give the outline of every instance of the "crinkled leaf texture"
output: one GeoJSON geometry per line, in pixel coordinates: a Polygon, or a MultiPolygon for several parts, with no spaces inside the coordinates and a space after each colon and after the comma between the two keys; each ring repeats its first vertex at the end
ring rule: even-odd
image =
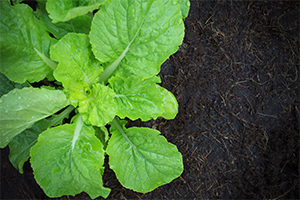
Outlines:
{"type": "Polygon", "coordinates": [[[170,143],[162,136],[161,136],[159,131],[148,128],[139,128],[135,127],[126,129],[123,123],[116,120],[115,119],[111,131],[112,135],[107,147],[106,151],[109,156],[109,164],[111,169],[113,169],[117,177],[122,185],[127,188],[132,189],[135,191],[144,193],[149,192],[160,186],[170,182],[182,174],[183,170],[182,156],[178,151],[176,146],[170,143]]]}
{"type": "Polygon", "coordinates": [[[74,84],[80,84],[85,81],[89,86],[94,83],[98,81],[100,73],[104,70],[103,69],[99,62],[94,57],[92,53],[90,44],[89,39],[85,34],[70,33],[65,36],[57,43],[51,47],[50,53],[52,59],[59,62],[58,66],[54,72],[54,76],[58,81],[62,82],[64,87],[68,90],[71,90],[74,84]]]}
{"type": "Polygon", "coordinates": [[[11,80],[20,83],[24,83],[26,80],[30,82],[36,82],[43,79],[55,69],[56,63],[49,59],[49,47],[57,41],[50,37],[43,24],[37,19],[35,17],[31,8],[27,5],[21,4],[14,6],[9,5],[7,1],[0,1],[0,42],[0,60],[1,64],[0,71],[6,75],[11,80]]]}
{"type": "Polygon", "coordinates": [[[101,127],[102,126],[104,126],[114,118],[118,109],[118,106],[115,99],[115,94],[113,90],[106,86],[99,84],[94,84],[91,88],[90,93],[87,98],[79,102],[79,107],[78,109],[80,113],[83,113],[83,118],[86,123],[101,127]]]}
{"type": "Polygon", "coordinates": [[[180,6],[180,7],[182,14],[183,19],[185,19],[188,15],[190,7],[190,1],[188,0],[177,0],[177,1],[180,6]]]}
{"type": "Polygon", "coordinates": [[[97,83],[99,76],[103,69],[98,60],[95,59],[91,51],[88,37],[86,35],[82,34],[69,33],[61,39],[58,43],[51,47],[51,58],[59,62],[58,66],[54,73],[55,78],[62,83],[70,98],[71,103],[75,106],[79,105],[79,112],[83,114],[83,118],[86,123],[98,126],[104,126],[113,119],[118,108],[113,90],[106,86],[97,83]]]}
{"type": "Polygon", "coordinates": [[[152,119],[155,119],[160,116],[166,118],[174,118],[178,111],[178,106],[177,102],[175,98],[170,92],[156,84],[162,82],[158,76],[154,76],[150,78],[143,79],[139,77],[135,76],[131,76],[126,78],[122,78],[118,76],[113,76],[109,81],[110,85],[116,94],[116,98],[118,103],[119,108],[117,112],[117,115],[122,118],[128,117],[132,120],[135,120],[139,118],[145,121],[152,119]]]}
{"type": "Polygon", "coordinates": [[[149,0],[145,1],[141,0],[107,0],[106,2],[95,15],[92,24],[90,35],[91,43],[93,47],[93,51],[97,59],[101,62],[105,64],[108,73],[101,76],[100,81],[105,81],[116,68],[116,74],[125,77],[132,75],[137,75],[141,77],[149,77],[157,74],[160,70],[160,66],[169,56],[177,51],[179,45],[182,43],[184,34],[184,26],[179,6],[175,0],[149,0]]]}
{"type": "Polygon", "coordinates": [[[94,1],[88,0],[48,0],[46,6],[46,8],[50,15],[50,17],[53,21],[53,23],[69,21],[71,19],[75,18],[75,17],[87,14],[87,13],[99,8],[105,1],[106,0],[92,0],[94,1]]]}
{"type": "Polygon", "coordinates": [[[83,33],[88,34],[90,30],[91,23],[91,19],[89,16],[83,15],[74,18],[66,22],[59,22],[54,24],[51,19],[50,19],[47,11],[46,10],[46,1],[44,0],[38,0],[38,7],[35,13],[35,14],[44,24],[47,30],[55,36],[55,38],[59,39],[63,37],[65,35],[70,32],[83,33]]]}
{"type": "Polygon", "coordinates": [[[94,57],[92,53],[88,37],[84,34],[69,33],[65,36],[56,44],[51,47],[50,53],[52,59],[59,62],[57,68],[54,72],[54,76],[58,81],[62,82],[65,89],[68,93],[71,101],[74,106],[77,106],[78,101],[85,99],[90,86],[98,81],[100,73],[104,70],[103,69],[99,62],[94,57]]]}
{"type": "Polygon", "coordinates": [[[83,191],[90,195],[91,198],[95,198],[99,196],[107,197],[110,191],[110,189],[103,187],[101,171],[103,171],[104,155],[103,147],[99,139],[95,136],[93,127],[85,125],[82,119],[81,115],[79,115],[73,124],[67,124],[50,129],[40,134],[37,144],[32,148],[30,153],[31,157],[30,161],[33,169],[35,178],[48,197],[59,197],[63,195],[75,195],[83,191]]]}
{"type": "Polygon", "coordinates": [[[34,123],[51,115],[68,105],[68,101],[64,92],[57,90],[53,90],[34,88],[24,88],[22,89],[15,89],[1,97],[0,102],[0,147],[3,148],[17,135],[26,129],[31,127],[34,123]]]}

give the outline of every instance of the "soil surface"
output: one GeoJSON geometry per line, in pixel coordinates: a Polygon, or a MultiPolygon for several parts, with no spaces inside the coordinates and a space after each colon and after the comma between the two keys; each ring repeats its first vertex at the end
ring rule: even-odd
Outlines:
{"type": "MultiPolygon", "coordinates": [[[[162,86],[173,92],[179,102],[179,113],[174,120],[160,119],[143,123],[139,121],[131,122],[130,125],[147,126],[158,129],[169,141],[177,146],[183,157],[185,170],[182,175],[169,184],[160,187],[150,193],[142,194],[123,188],[116,178],[114,172],[107,167],[103,177],[104,185],[112,189],[108,199],[241,199],[299,199],[299,132],[300,114],[299,85],[299,33],[299,1],[268,1],[264,2],[252,1],[192,1],[189,16],[185,19],[186,33],[184,41],[177,53],[171,56],[161,67],[162,86]]],[[[25,164],[24,174],[19,174],[8,161],[9,150],[6,148],[1,151],[1,199],[48,199],[34,180],[29,163],[25,164]]],[[[74,197],[66,196],[59,199],[89,199],[88,194],[82,193],[74,197]]]]}

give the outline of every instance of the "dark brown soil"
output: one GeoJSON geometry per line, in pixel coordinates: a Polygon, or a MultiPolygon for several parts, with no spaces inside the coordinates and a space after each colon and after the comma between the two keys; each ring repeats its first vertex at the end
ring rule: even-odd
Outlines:
{"type": "MultiPolygon", "coordinates": [[[[173,55],[164,63],[160,74],[163,81],[162,86],[173,92],[179,103],[179,113],[174,120],[161,119],[144,123],[138,121],[130,124],[156,127],[171,142],[176,145],[183,156],[185,171],[178,179],[147,194],[137,193],[122,187],[111,170],[107,169],[104,176],[104,185],[112,189],[109,199],[237,199],[299,199],[299,127],[300,119],[299,80],[300,71],[299,66],[299,11],[299,1],[268,1],[264,2],[252,1],[192,1],[190,13],[186,21],[186,35],[183,44],[177,53],[173,55]]],[[[8,161],[8,151],[6,147],[1,153],[1,199],[42,199],[47,198],[33,178],[30,166],[26,163],[24,175],[20,175],[8,161]]],[[[73,197],[62,197],[61,199],[89,199],[87,194],[83,193],[73,197]]]]}

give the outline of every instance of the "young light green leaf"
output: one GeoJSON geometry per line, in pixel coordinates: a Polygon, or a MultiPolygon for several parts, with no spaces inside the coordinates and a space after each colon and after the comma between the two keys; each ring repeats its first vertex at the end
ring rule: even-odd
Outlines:
{"type": "Polygon", "coordinates": [[[166,119],[174,119],[176,116],[178,112],[178,103],[176,99],[173,94],[164,88],[157,85],[156,86],[157,90],[159,90],[161,95],[162,95],[163,101],[163,112],[161,116],[162,117],[166,119]]]}
{"type": "Polygon", "coordinates": [[[25,4],[21,4],[14,6],[9,5],[7,1],[0,1],[0,42],[0,65],[1,63],[0,71],[4,74],[11,80],[19,83],[23,83],[27,80],[30,82],[34,82],[42,80],[56,68],[56,63],[49,59],[49,49],[56,41],[55,39],[51,38],[45,29],[43,23],[36,19],[31,8],[25,4]]]}
{"type": "Polygon", "coordinates": [[[179,6],[175,0],[150,0],[146,1],[138,0],[107,0],[106,2],[95,15],[92,24],[90,35],[91,43],[93,47],[93,51],[96,57],[100,62],[105,63],[106,68],[105,72],[100,76],[100,81],[106,81],[109,76],[116,70],[116,74],[122,76],[137,75],[141,77],[149,77],[157,74],[160,70],[160,66],[169,56],[177,51],[179,45],[182,43],[184,34],[184,26],[179,6]]]}
{"type": "Polygon", "coordinates": [[[57,80],[63,83],[63,85],[70,96],[70,99],[75,107],[78,101],[86,98],[86,92],[92,84],[98,81],[100,73],[104,70],[103,69],[99,62],[94,57],[91,51],[89,40],[86,34],[82,34],[70,33],[65,36],[56,44],[51,47],[50,53],[52,59],[59,62],[57,68],[54,72],[54,75],[57,80]]]}
{"type": "Polygon", "coordinates": [[[156,87],[156,83],[160,83],[160,78],[156,76],[146,79],[142,79],[135,76],[131,76],[126,78],[122,78],[118,76],[114,76],[109,81],[110,85],[116,94],[116,99],[118,103],[119,108],[117,112],[117,115],[122,118],[128,117],[132,120],[136,120],[136,119],[140,118],[145,121],[152,119],[156,119],[157,117],[162,115],[163,111],[163,98],[161,98],[160,90],[156,87]]]}
{"type": "Polygon", "coordinates": [[[113,169],[117,177],[122,185],[127,188],[132,189],[135,191],[145,193],[153,190],[159,186],[170,182],[179,176],[183,171],[182,157],[175,145],[168,143],[164,137],[160,135],[160,132],[156,130],[147,128],[139,128],[135,127],[127,129],[114,119],[111,133],[112,135],[109,141],[106,152],[109,154],[109,164],[111,169],[113,169]]]}
{"type": "Polygon", "coordinates": [[[190,7],[190,1],[188,0],[177,0],[177,1],[180,6],[180,7],[182,14],[183,19],[185,19],[188,15],[190,7]]]}
{"type": "Polygon", "coordinates": [[[171,119],[175,117],[178,111],[178,106],[177,102],[175,98],[170,92],[155,83],[160,83],[160,78],[156,76],[150,78],[144,79],[135,76],[131,76],[126,78],[122,78],[118,76],[113,76],[109,81],[110,85],[116,94],[116,99],[119,106],[117,113],[118,116],[122,118],[128,117],[132,120],[135,120],[139,118],[145,121],[152,119],[155,119],[160,116],[167,119],[171,119]]]}
{"type": "Polygon", "coordinates": [[[57,115],[54,115],[50,118],[41,120],[35,123],[31,128],[27,129],[15,137],[13,139],[9,144],[10,154],[9,152],[9,157],[10,161],[16,169],[18,169],[21,174],[23,173],[23,166],[25,162],[29,159],[30,155],[30,149],[36,144],[39,134],[46,130],[48,128],[55,125],[62,124],[64,118],[68,117],[70,113],[74,108],[75,107],[69,106],[64,111],[57,115]]]}
{"type": "Polygon", "coordinates": [[[55,38],[60,39],[69,32],[82,33],[88,34],[90,30],[91,23],[91,19],[89,16],[83,15],[77,17],[70,20],[66,22],[60,22],[53,24],[50,19],[47,11],[46,10],[46,1],[42,0],[38,0],[38,6],[37,10],[35,14],[44,24],[47,30],[55,36],[55,38]]]}
{"type": "Polygon", "coordinates": [[[49,13],[53,23],[69,21],[69,20],[81,15],[84,15],[97,9],[106,1],[104,0],[92,0],[94,1],[86,0],[48,0],[46,6],[46,8],[49,13]]]}
{"type": "Polygon", "coordinates": [[[86,98],[80,101],[79,102],[79,109],[78,107],[79,112],[83,114],[83,118],[86,123],[101,127],[102,126],[104,126],[114,118],[118,109],[118,106],[115,99],[115,94],[112,89],[106,86],[99,84],[93,84],[89,93],[86,98]]]}
{"type": "Polygon", "coordinates": [[[94,126],[93,128],[95,129],[95,133],[96,137],[100,140],[103,145],[104,149],[105,150],[107,146],[107,143],[109,139],[109,134],[107,128],[104,126],[100,127],[94,126]]]}
{"type": "Polygon", "coordinates": [[[59,197],[63,195],[75,195],[84,191],[93,199],[99,196],[107,197],[110,191],[110,189],[103,187],[102,180],[101,171],[103,171],[104,156],[104,152],[102,144],[94,134],[94,129],[90,126],[85,125],[80,114],[73,124],[67,124],[49,129],[41,134],[40,135],[37,143],[31,150],[30,154],[31,158],[30,160],[34,173],[35,178],[37,182],[49,197],[59,197]]]}
{"type": "Polygon", "coordinates": [[[1,97],[0,102],[0,147],[3,148],[17,135],[26,129],[32,127],[34,123],[51,115],[68,105],[68,102],[64,93],[64,92],[57,90],[58,91],[53,90],[34,88],[24,88],[22,89],[15,89],[1,97]]]}

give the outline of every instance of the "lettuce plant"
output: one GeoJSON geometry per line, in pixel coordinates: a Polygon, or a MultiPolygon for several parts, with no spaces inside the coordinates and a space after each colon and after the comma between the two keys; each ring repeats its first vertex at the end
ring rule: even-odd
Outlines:
{"type": "Polygon", "coordinates": [[[157,130],[140,127],[127,128],[125,118],[132,120],[140,119],[145,121],[159,117],[173,119],[178,111],[178,104],[173,94],[159,85],[161,81],[159,77],[160,65],[172,54],[176,52],[184,37],[184,26],[183,19],[187,16],[189,8],[189,0],[58,0],[38,0],[36,10],[18,0],[11,1],[2,0],[0,4],[0,43],[1,79],[0,96],[0,148],[10,147],[10,162],[23,174],[23,164],[29,159],[37,182],[49,197],[59,197],[63,195],[74,195],[84,191],[92,198],[100,196],[107,198],[111,190],[103,186],[102,177],[104,170],[104,156],[108,155],[109,165],[122,185],[135,191],[145,193],[170,182],[181,174],[183,170],[182,157],[176,146],[168,142],[157,130]]]}

